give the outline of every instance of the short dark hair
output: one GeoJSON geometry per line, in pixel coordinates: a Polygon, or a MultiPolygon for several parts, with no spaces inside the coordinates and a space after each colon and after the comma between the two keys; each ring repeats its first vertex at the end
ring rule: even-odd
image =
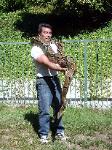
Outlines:
{"type": "Polygon", "coordinates": [[[52,26],[50,24],[44,23],[40,23],[38,26],[38,33],[40,34],[42,31],[42,27],[50,28],[52,31],[52,26]]]}

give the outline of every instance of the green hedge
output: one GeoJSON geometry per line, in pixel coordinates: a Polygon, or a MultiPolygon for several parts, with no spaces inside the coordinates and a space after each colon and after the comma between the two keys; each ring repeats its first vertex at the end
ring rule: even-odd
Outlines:
{"type": "Polygon", "coordinates": [[[33,69],[32,64],[32,60],[30,55],[30,51],[31,47],[28,43],[28,45],[20,44],[22,45],[15,44],[11,44],[7,45],[1,44],[0,47],[0,57],[1,63],[0,70],[1,68],[0,78],[9,79],[26,78],[32,78],[32,76],[34,72],[32,69],[33,69]]]}
{"type": "MultiPolygon", "coordinates": [[[[82,98],[84,94],[85,72],[85,64],[84,59],[85,53],[87,56],[87,71],[86,69],[87,77],[87,83],[89,87],[88,96],[88,97],[93,98],[101,97],[110,96],[111,92],[110,91],[110,85],[112,76],[111,74],[112,70],[111,65],[112,67],[112,41],[106,42],[107,41],[99,42],[91,42],[86,45],[86,43],[84,42],[74,42],[72,44],[70,40],[70,43],[65,43],[65,51],[66,55],[69,55],[76,59],[77,68],[77,72],[75,76],[76,80],[80,82],[80,91],[82,98]],[[86,54],[84,51],[86,47],[86,54]]],[[[26,44],[16,45],[18,44],[12,45],[13,44],[5,45],[1,44],[0,49],[1,49],[0,54],[0,70],[1,70],[0,74],[0,78],[5,80],[6,79],[12,80],[13,79],[17,80],[18,79],[23,79],[21,80],[30,79],[34,79],[36,74],[35,73],[35,69],[30,53],[31,49],[31,45],[30,44],[24,45],[26,44]]],[[[60,77],[63,81],[64,77],[61,73],[60,77]]]]}
{"type": "Polygon", "coordinates": [[[75,12],[80,11],[80,6],[86,5],[87,6],[92,8],[96,10],[104,11],[110,9],[111,9],[112,3],[111,5],[111,0],[104,0],[106,1],[98,0],[86,0],[88,1],[80,0],[70,0],[72,1],[68,0],[61,1],[59,0],[27,0],[29,1],[25,0],[1,0],[0,6],[0,10],[5,11],[12,11],[20,9],[26,8],[32,5],[33,6],[37,5],[46,6],[50,4],[51,5],[55,8],[59,8],[57,9],[61,12],[66,11],[66,10],[71,12],[72,13],[75,9],[75,12]]]}
{"type": "MultiPolygon", "coordinates": [[[[25,74],[26,75],[27,73],[25,72],[29,72],[28,74],[32,74],[32,70],[31,66],[32,60],[30,63],[30,54],[31,46],[27,45],[1,45],[0,48],[1,49],[0,52],[2,63],[5,63],[5,65],[3,65],[3,69],[5,73],[4,72],[4,77],[8,77],[10,73],[10,70],[16,69],[15,70],[15,77],[17,76],[18,78],[18,72],[17,74],[18,69],[13,67],[10,69],[10,63],[12,63],[10,59],[13,59],[9,56],[13,54],[14,59],[12,60],[14,65],[18,64],[16,63],[19,59],[20,69],[19,67],[20,71],[19,75],[25,74]],[[21,68],[22,62],[24,63],[24,70],[22,74],[22,66],[21,68]],[[27,61],[27,56],[30,64],[28,66],[26,59],[27,61]],[[22,61],[21,56],[24,60],[24,61],[22,61]],[[26,55],[24,54],[29,53],[26,55]],[[2,58],[3,56],[4,58],[2,58]],[[4,60],[5,59],[5,62],[4,60]]],[[[2,32],[0,32],[1,42],[28,42],[31,40],[29,39],[31,38],[27,39],[21,35],[24,34],[18,30],[16,30],[14,24],[17,20],[21,20],[22,19],[20,13],[21,15],[21,11],[15,11],[17,12],[7,13],[1,13],[0,18],[1,25],[0,23],[0,25],[2,29],[2,32]]],[[[70,40],[75,39],[73,40],[92,39],[110,39],[112,36],[112,21],[108,22],[108,25],[103,28],[100,28],[93,32],[90,32],[92,33],[86,31],[79,34],[73,37],[68,36],[70,37],[69,38],[61,37],[63,41],[64,40],[70,40]]],[[[66,46],[66,53],[70,54],[69,49],[71,49],[71,53],[76,56],[77,60],[80,61],[79,59],[78,56],[78,52],[82,52],[80,54],[82,57],[83,50],[83,46],[79,45],[81,44],[75,43],[77,44],[69,44],[67,48],[66,46]],[[74,50],[75,49],[71,48],[75,46],[77,50],[78,51],[74,51],[74,50]]],[[[106,57],[105,53],[107,50],[107,46],[109,51],[108,60],[108,66],[109,68],[109,63],[111,63],[111,58],[110,56],[112,55],[111,52],[111,42],[103,42],[101,46],[102,53],[103,57],[103,60],[107,60],[107,55],[106,57]]],[[[92,47],[94,54],[97,47],[96,44],[92,43],[88,45],[89,49],[92,47]]],[[[105,69],[107,68],[103,67],[103,74],[105,74],[105,69]]],[[[96,61],[95,55],[93,60],[96,61]]],[[[95,70],[95,66],[93,66],[93,70],[95,70]]],[[[83,62],[83,56],[82,58],[81,62],[82,60],[83,62]]],[[[110,71],[109,74],[107,75],[110,75],[110,71]]],[[[106,65],[105,62],[104,65],[106,65]]],[[[1,73],[0,76],[2,76],[1,73]]],[[[82,62],[80,63],[83,64],[82,62]]],[[[83,78],[83,73],[82,76],[83,78]]],[[[90,55],[89,53],[88,55],[90,55]]],[[[81,69],[83,69],[82,67],[81,69]]],[[[79,65],[79,62],[78,63],[79,65]]],[[[13,74],[13,71],[12,72],[13,74]]]]}
{"type": "Polygon", "coordinates": [[[76,59],[77,68],[77,72],[75,76],[76,80],[78,80],[80,83],[80,91],[83,98],[84,93],[85,83],[85,81],[87,76],[87,89],[89,89],[88,93],[89,95],[87,96],[95,99],[98,97],[106,97],[106,96],[110,97],[111,93],[110,88],[112,80],[112,67],[111,69],[112,63],[112,40],[110,41],[104,41],[98,42],[100,41],[93,42],[89,42],[87,43],[86,41],[82,42],[78,42],[68,43],[65,44],[66,54],[69,55],[70,55],[76,59]],[[85,61],[85,54],[87,59],[85,61]],[[86,72],[86,76],[85,74],[86,72]],[[88,62],[85,62],[86,61],[88,62]]]}
{"type": "MultiPolygon", "coordinates": [[[[12,79],[23,78],[31,78],[31,79],[35,77],[35,74],[34,67],[32,67],[32,60],[30,54],[31,47],[28,43],[28,45],[5,45],[1,44],[0,47],[0,78],[6,79],[8,78],[12,79]]],[[[112,66],[112,42],[108,42],[94,43],[93,42],[87,45],[87,52],[88,60],[87,58],[88,70],[88,79],[91,79],[91,85],[90,89],[91,89],[90,93],[94,96],[96,87],[100,88],[101,84],[105,84],[100,82],[102,80],[106,81],[107,79],[111,79],[111,71],[112,71],[110,66],[112,66]],[[98,60],[97,62],[97,57],[96,52],[98,52],[98,60]],[[97,65],[99,66],[97,69],[97,65]],[[102,64],[101,62],[102,59],[102,64]]],[[[20,10],[22,11],[18,11],[6,13],[0,13],[0,26],[2,30],[0,31],[1,42],[29,42],[31,38],[27,38],[23,37],[23,32],[16,29],[15,24],[18,20],[22,20],[22,16],[21,15],[24,11],[20,10]]],[[[65,50],[66,54],[69,54],[76,57],[78,69],[78,74],[77,72],[76,77],[82,84],[82,89],[84,86],[84,44],[82,43],[73,43],[75,44],[69,43],[68,46],[66,42],[65,46],[65,50]]],[[[112,35],[112,21],[111,21],[107,23],[106,23],[105,27],[102,27],[93,31],[93,32],[84,31],[79,34],[75,36],[69,36],[68,38],[64,37],[60,37],[64,40],[70,40],[97,39],[111,39],[112,35]]],[[[28,9],[29,13],[35,13],[32,9],[28,9]]],[[[42,7],[41,11],[45,11],[46,13],[46,8],[42,7]]],[[[40,10],[36,8],[36,10],[40,11],[40,10]]],[[[106,85],[102,86],[106,88],[106,85]]],[[[83,88],[82,91],[84,91],[83,88]]],[[[40,13],[39,11],[38,14],[40,13]]]]}
{"type": "Polygon", "coordinates": [[[25,9],[26,7],[26,9],[30,6],[41,5],[45,5],[50,2],[52,1],[50,0],[1,0],[0,6],[0,10],[3,11],[13,11],[21,9],[25,9]]]}

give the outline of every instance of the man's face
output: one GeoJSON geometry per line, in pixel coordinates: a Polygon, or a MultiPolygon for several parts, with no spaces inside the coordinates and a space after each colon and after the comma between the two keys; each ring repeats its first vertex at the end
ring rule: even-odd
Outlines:
{"type": "Polygon", "coordinates": [[[50,42],[52,35],[52,30],[51,29],[46,27],[42,27],[42,30],[40,34],[39,34],[41,39],[46,43],[50,42]]]}

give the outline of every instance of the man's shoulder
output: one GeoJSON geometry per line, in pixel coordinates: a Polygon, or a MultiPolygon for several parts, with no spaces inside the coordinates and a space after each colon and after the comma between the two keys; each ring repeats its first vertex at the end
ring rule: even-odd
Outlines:
{"type": "Polygon", "coordinates": [[[34,45],[33,47],[32,45],[31,52],[39,52],[37,53],[42,52],[43,52],[42,48],[36,45],[34,45]]]}
{"type": "Polygon", "coordinates": [[[33,46],[31,49],[31,56],[34,58],[36,58],[44,54],[44,53],[41,48],[37,46],[33,46]]]}

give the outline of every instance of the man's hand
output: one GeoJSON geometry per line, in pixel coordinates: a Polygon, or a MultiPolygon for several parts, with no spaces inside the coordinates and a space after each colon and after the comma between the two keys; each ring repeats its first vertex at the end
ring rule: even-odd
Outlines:
{"type": "Polygon", "coordinates": [[[57,66],[58,67],[62,69],[59,70],[65,74],[67,70],[67,68],[63,68],[58,64],[56,64],[57,66]]]}

